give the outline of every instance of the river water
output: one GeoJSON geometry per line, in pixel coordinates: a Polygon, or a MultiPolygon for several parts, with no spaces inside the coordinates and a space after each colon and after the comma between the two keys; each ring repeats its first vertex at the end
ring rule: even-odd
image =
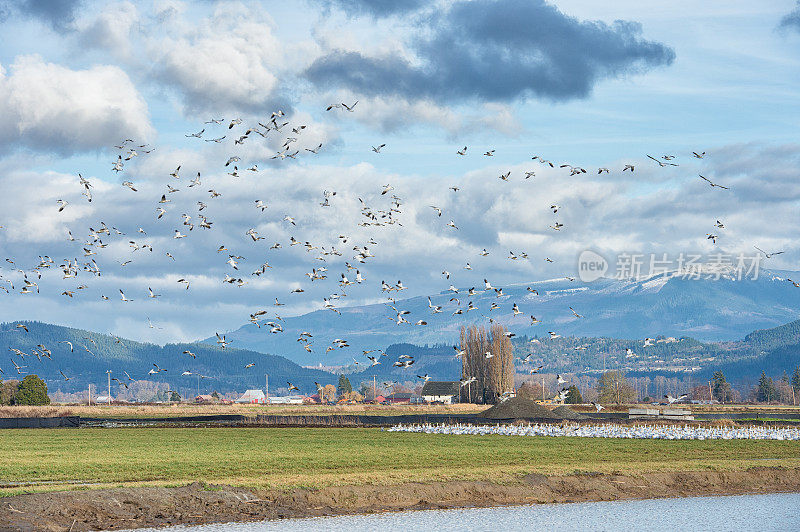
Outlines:
{"type": "Polygon", "coordinates": [[[192,532],[305,532],[318,530],[327,532],[342,530],[350,532],[399,530],[403,532],[430,531],[528,531],[547,530],[559,532],[572,531],[751,531],[800,531],[800,494],[768,494],[755,495],[642,500],[610,502],[552,504],[448,510],[428,510],[353,516],[279,520],[254,523],[221,524],[186,527],[161,528],[157,531],[192,532]]]}

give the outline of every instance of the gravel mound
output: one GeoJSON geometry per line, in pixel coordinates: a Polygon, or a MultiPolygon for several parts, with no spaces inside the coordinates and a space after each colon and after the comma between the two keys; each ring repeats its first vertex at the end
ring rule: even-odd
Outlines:
{"type": "Polygon", "coordinates": [[[581,420],[587,418],[583,414],[576,412],[566,405],[563,405],[556,408],[552,411],[553,414],[558,416],[562,419],[569,420],[581,420]]]}
{"type": "Polygon", "coordinates": [[[521,419],[525,418],[546,419],[552,419],[554,420],[563,419],[549,409],[531,400],[519,397],[514,397],[497,404],[477,415],[487,419],[521,419]]]}

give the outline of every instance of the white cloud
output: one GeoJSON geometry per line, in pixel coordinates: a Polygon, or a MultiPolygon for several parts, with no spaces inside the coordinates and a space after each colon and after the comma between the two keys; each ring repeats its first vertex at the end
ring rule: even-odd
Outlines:
{"type": "Polygon", "coordinates": [[[7,148],[18,146],[29,149],[63,154],[100,149],[126,137],[146,140],[153,136],[146,103],[124,72],[116,66],[96,66],[83,70],[74,70],[55,64],[45,62],[40,56],[18,56],[7,70],[0,68],[0,133],[0,144],[7,148]]]}
{"type": "Polygon", "coordinates": [[[135,26],[140,23],[140,16],[137,8],[132,2],[124,1],[104,6],[98,15],[92,12],[90,17],[81,19],[76,22],[77,30],[82,47],[89,47],[109,50],[117,57],[127,60],[132,60],[135,52],[131,42],[131,33],[135,26]]]}
{"type": "Polygon", "coordinates": [[[148,43],[148,52],[155,62],[154,68],[161,80],[177,89],[183,96],[187,111],[241,112],[245,111],[260,112],[271,111],[279,101],[279,72],[282,66],[282,45],[274,35],[272,23],[263,11],[227,4],[219,5],[212,16],[191,27],[178,25],[178,35],[152,40],[148,43]]]}
{"type": "MultiPolygon", "coordinates": [[[[387,173],[365,163],[349,166],[315,164],[320,160],[309,154],[281,167],[246,173],[237,179],[227,175],[222,161],[188,150],[154,152],[150,163],[143,154],[135,171],[153,175],[137,182],[139,192],[92,177],[94,202],[87,203],[75,176],[8,169],[2,183],[10,193],[0,199],[1,245],[5,256],[30,273],[39,255],[88,261],[82,254],[89,227],[99,228],[101,221],[126,233],[100,236],[107,247],[93,255],[104,272],[99,278],[84,272],[76,279],[62,279],[58,268],[43,272],[40,295],[3,295],[20,304],[3,305],[0,319],[34,318],[120,332],[116,326],[147,317],[170,326],[152,337],[141,327],[142,340],[166,339],[170,330],[179,338],[208,336],[215,330],[239,326],[255,309],[266,308],[286,316],[321,307],[322,298],[343,290],[336,284],[347,260],[368,279],[363,285],[348,288],[340,306],[380,299],[380,280],[401,281],[410,288],[403,296],[436,293],[450,285],[477,286],[485,276],[497,285],[575,274],[575,259],[583,249],[594,249],[612,258],[616,253],[753,252],[752,246],[787,251],[770,262],[771,267],[791,267],[800,256],[793,231],[797,202],[760,202],[759,182],[783,186],[788,197],[797,194],[796,176],[761,169],[759,177],[748,177],[747,165],[761,163],[766,152],[778,170],[797,157],[797,150],[751,147],[739,162],[741,175],[724,177],[731,191],[713,189],[694,176],[674,182],[663,177],[672,170],[683,176],[698,168],[723,177],[731,149],[711,151],[706,160],[694,163],[684,155],[681,169],[669,170],[639,164],[633,179],[611,163],[612,175],[591,173],[569,177],[566,170],[538,165],[535,178],[523,179],[530,162],[505,166],[473,153],[474,162],[485,166],[448,180],[387,173]],[[401,198],[397,226],[359,227],[364,204],[376,211],[390,209],[392,194],[401,198]],[[194,159],[203,172],[202,186],[189,188],[190,170],[177,181],[167,175],[179,163],[194,159]],[[213,230],[188,229],[181,220],[184,213],[198,221],[197,200],[209,205],[201,212],[213,222],[213,230]],[[168,196],[167,214],[157,221],[155,209],[167,183],[181,190],[168,196]],[[376,257],[360,265],[354,259],[353,245],[370,247],[376,257]],[[304,274],[324,265],[328,279],[311,282],[304,274]],[[248,281],[242,288],[221,282],[225,274],[248,281]],[[319,206],[325,189],[337,192],[328,208],[319,206]],[[153,244],[153,251],[133,251],[128,241],[153,244]],[[70,299],[59,294],[82,283],[89,285],[70,299]],[[230,254],[243,256],[238,271],[225,264],[230,254]],[[272,266],[260,278],[250,274],[265,260],[272,266]],[[321,248],[339,250],[342,255],[319,260],[321,248]],[[244,232],[252,227],[265,239],[254,243],[244,232]],[[719,249],[705,238],[707,232],[720,233],[719,249]],[[528,254],[529,260],[508,261],[509,252],[528,254]],[[57,213],[57,198],[71,201],[65,212],[57,213]],[[147,286],[162,294],[158,301],[147,300],[147,286]],[[317,247],[289,246],[290,237],[317,247]],[[254,204],[260,198],[269,206],[263,214],[254,204]],[[189,278],[192,287],[187,292],[177,278],[189,278]],[[566,224],[560,232],[547,227],[557,221],[566,224]],[[288,294],[291,287],[304,287],[305,294],[288,294]],[[135,302],[120,302],[118,288],[135,302]],[[395,188],[389,194],[379,193],[387,182],[395,188]],[[213,188],[223,195],[212,200],[207,191],[213,188]],[[67,227],[79,241],[66,242],[67,227]],[[443,268],[453,273],[449,282],[440,275],[443,268]],[[713,228],[717,218],[726,224],[725,230],[713,228]],[[295,217],[296,226],[282,220],[286,214],[295,217]],[[509,183],[496,176],[511,170],[509,183]],[[173,239],[175,228],[189,237],[173,239]],[[32,186],[44,191],[40,194],[26,194],[32,186]],[[456,193],[447,188],[456,182],[462,189],[456,193]],[[276,296],[286,307],[271,307],[276,296]],[[485,247],[491,252],[487,258],[477,255],[485,247]],[[554,202],[561,207],[556,215],[549,208],[554,202]],[[275,241],[282,243],[282,249],[268,249],[275,241]],[[431,204],[444,209],[438,218],[431,204]],[[445,226],[453,218],[459,230],[445,226]],[[112,299],[101,303],[101,293],[112,299]],[[470,261],[473,271],[463,269],[470,261]]],[[[0,273],[20,287],[21,275],[7,265],[0,273]]],[[[118,180],[130,178],[128,167],[118,180]]]]}

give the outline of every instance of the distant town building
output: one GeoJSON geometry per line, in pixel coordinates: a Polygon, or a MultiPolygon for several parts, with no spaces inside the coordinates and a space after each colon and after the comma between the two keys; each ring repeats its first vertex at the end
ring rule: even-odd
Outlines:
{"type": "Polygon", "coordinates": [[[393,404],[406,404],[410,403],[412,398],[414,394],[406,392],[394,392],[396,393],[391,393],[385,396],[385,402],[393,404]]]}
{"type": "Polygon", "coordinates": [[[429,381],[424,384],[421,394],[424,401],[428,403],[436,403],[451,404],[457,402],[460,394],[460,381],[429,381]]]}
{"type": "Polygon", "coordinates": [[[247,390],[240,398],[236,400],[236,403],[245,404],[261,404],[266,402],[266,397],[263,391],[259,389],[254,390],[247,390]]]}
{"type": "Polygon", "coordinates": [[[195,402],[198,403],[212,403],[217,402],[217,399],[211,395],[206,394],[202,394],[195,397],[195,402]]]}
{"type": "Polygon", "coordinates": [[[304,400],[304,396],[300,395],[294,395],[290,396],[270,396],[268,400],[268,404],[303,404],[304,400]]]}

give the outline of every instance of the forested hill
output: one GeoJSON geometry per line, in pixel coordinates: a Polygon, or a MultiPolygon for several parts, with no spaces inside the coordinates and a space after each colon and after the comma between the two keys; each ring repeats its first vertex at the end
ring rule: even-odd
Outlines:
{"type": "MultiPolygon", "coordinates": [[[[200,393],[243,391],[249,388],[263,388],[268,373],[271,393],[285,393],[288,381],[298,386],[303,393],[315,393],[314,382],[336,384],[338,377],[325,371],[300,367],[284,357],[204,343],[169,344],[162,346],[116,338],[109,335],[37,322],[16,322],[0,324],[0,348],[7,356],[0,358],[1,379],[20,379],[26,374],[37,374],[46,381],[51,391],[70,393],[86,390],[90,382],[96,390],[105,391],[107,383],[107,370],[133,388],[132,379],[141,383],[160,383],[161,387],[177,390],[185,397],[199,388],[200,393]],[[52,352],[50,358],[33,354],[40,344],[52,352]],[[155,363],[165,371],[151,375],[155,363]],[[18,323],[24,324],[29,331],[16,327],[18,323]],[[191,351],[197,358],[186,355],[183,351],[191,351]],[[15,349],[25,353],[24,357],[14,353],[15,349]],[[180,375],[187,370],[193,375],[180,375]],[[13,366],[20,365],[20,374],[13,366]],[[245,369],[252,362],[256,366],[245,369]]],[[[544,364],[545,372],[577,373],[596,372],[603,368],[623,370],[631,374],[687,373],[704,376],[720,368],[732,378],[757,376],[762,370],[774,377],[790,371],[800,363],[800,324],[800,320],[777,327],[755,331],[737,342],[703,343],[691,338],[670,339],[661,337],[652,346],[644,347],[642,340],[585,337],[537,338],[522,336],[513,339],[519,373],[544,364]],[[523,364],[520,359],[528,354],[533,354],[528,364],[523,364]],[[629,348],[636,356],[625,356],[629,348]]],[[[380,381],[417,382],[417,375],[428,375],[435,380],[455,380],[461,377],[461,362],[455,359],[452,345],[419,346],[402,343],[391,345],[377,366],[367,367],[369,360],[357,354],[358,365],[351,364],[349,377],[353,385],[376,378],[380,381]],[[415,364],[409,368],[397,368],[392,365],[402,354],[414,356],[415,364]]],[[[111,394],[125,396],[125,390],[114,381],[111,394]]]]}
{"type": "Polygon", "coordinates": [[[775,328],[757,330],[747,335],[744,340],[744,342],[756,349],[763,351],[774,349],[779,347],[783,347],[800,344],[800,319],[775,328]]]}
{"type": "Polygon", "coordinates": [[[646,346],[643,338],[635,340],[599,337],[561,337],[553,339],[548,336],[531,337],[523,336],[514,338],[515,353],[519,358],[532,353],[529,365],[518,367],[518,371],[524,371],[528,368],[543,365],[550,371],[569,373],[597,372],[604,367],[608,369],[620,369],[631,374],[671,374],[690,373],[700,375],[709,375],[719,369],[738,377],[756,377],[763,371],[772,376],[779,376],[785,371],[790,373],[800,362],[800,319],[781,326],[754,331],[740,340],[723,342],[702,342],[690,337],[675,338],[656,336],[646,346]]]}
{"type": "Polygon", "coordinates": [[[386,356],[379,356],[380,365],[370,366],[370,361],[363,357],[355,368],[356,372],[348,376],[353,383],[369,381],[374,377],[380,382],[384,381],[405,383],[410,382],[422,382],[417,376],[427,374],[434,380],[459,380],[461,376],[462,361],[455,357],[453,347],[449,345],[423,346],[402,343],[389,346],[385,351],[386,356]],[[407,368],[397,367],[393,365],[401,355],[407,355],[414,358],[414,364],[407,368]]]}
{"type": "MultiPolygon", "coordinates": [[[[26,321],[0,324],[0,350],[7,355],[0,359],[1,379],[21,379],[26,374],[37,374],[48,383],[49,390],[69,393],[86,390],[89,384],[104,391],[107,386],[107,370],[112,370],[112,376],[131,384],[125,372],[135,381],[149,381],[165,383],[173,390],[196,390],[198,374],[207,377],[200,380],[201,393],[216,390],[220,392],[241,391],[250,388],[265,388],[265,374],[269,374],[270,389],[274,393],[285,391],[288,381],[298,386],[303,393],[313,393],[316,389],[314,382],[337,384],[337,377],[325,371],[303,368],[283,357],[233,348],[222,349],[218,346],[202,343],[170,344],[163,346],[132,341],[98,333],[43,323],[26,321]],[[34,350],[41,351],[37,344],[42,345],[52,353],[50,357],[34,355],[34,350]],[[153,375],[148,373],[155,365],[167,370],[153,375]],[[29,331],[16,327],[18,323],[26,326],[29,331]],[[188,350],[195,354],[196,358],[182,352],[188,350]],[[19,374],[14,367],[14,363],[21,366],[19,374]],[[182,376],[184,371],[190,371],[194,375],[182,376]],[[15,353],[13,349],[23,352],[24,357],[15,353]],[[249,363],[255,363],[254,367],[244,369],[249,363]],[[68,344],[60,342],[72,342],[72,351],[68,344]]],[[[120,385],[113,382],[111,394],[116,396],[120,385]]]]}

